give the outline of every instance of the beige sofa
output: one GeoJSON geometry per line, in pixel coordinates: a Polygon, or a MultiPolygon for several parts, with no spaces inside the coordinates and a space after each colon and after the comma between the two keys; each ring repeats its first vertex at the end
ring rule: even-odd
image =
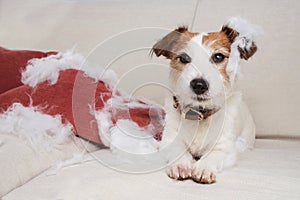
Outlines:
{"type": "MultiPolygon", "coordinates": [[[[38,152],[24,140],[5,133],[0,133],[0,196],[3,200],[22,199],[174,199],[300,199],[300,130],[299,115],[300,89],[298,55],[300,51],[298,35],[300,28],[300,2],[296,0],[280,1],[258,0],[249,1],[229,0],[199,0],[198,9],[196,13],[192,29],[196,31],[217,31],[229,16],[240,16],[264,28],[265,34],[257,39],[259,50],[252,60],[242,66],[243,75],[239,84],[244,93],[244,97],[252,112],[257,125],[257,138],[254,150],[243,153],[234,168],[217,175],[217,183],[210,185],[197,184],[192,181],[177,182],[168,178],[163,169],[141,174],[126,173],[112,168],[112,164],[117,158],[107,149],[98,150],[95,146],[79,140],[60,146],[52,152],[38,152]],[[84,149],[82,145],[92,153],[77,157],[84,149]],[[60,164],[69,166],[59,168],[59,161],[71,159],[60,164]]],[[[22,49],[55,50],[64,51],[73,47],[91,62],[105,67],[112,59],[119,57],[107,67],[114,69],[120,76],[119,87],[123,88],[130,94],[143,96],[163,104],[163,95],[166,91],[167,68],[164,59],[149,58],[149,47],[167,32],[178,25],[192,24],[197,1],[168,0],[164,1],[128,0],[95,0],[91,1],[69,0],[41,1],[36,0],[22,1],[1,0],[0,5],[0,30],[1,46],[9,48],[22,49]],[[119,55],[127,51],[132,52],[120,57],[119,55]]],[[[119,169],[124,169],[132,163],[113,163],[119,169]]]]}

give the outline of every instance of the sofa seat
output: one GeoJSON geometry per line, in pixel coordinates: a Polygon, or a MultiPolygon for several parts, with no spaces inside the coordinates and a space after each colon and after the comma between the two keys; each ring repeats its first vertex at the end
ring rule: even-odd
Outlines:
{"type": "MultiPolygon", "coordinates": [[[[17,200],[28,199],[33,200],[74,199],[108,199],[112,200],[127,199],[173,199],[231,199],[245,200],[248,199],[264,199],[281,200],[283,199],[296,200],[300,199],[300,173],[299,169],[300,159],[300,140],[283,138],[283,139],[262,139],[256,139],[255,148],[241,155],[235,167],[217,175],[217,183],[210,185],[198,184],[189,180],[180,182],[172,180],[166,176],[164,170],[160,170],[151,173],[137,174],[132,174],[124,172],[120,172],[105,166],[98,161],[94,160],[66,167],[57,172],[55,175],[49,175],[49,171],[46,171],[35,178],[4,196],[2,200],[17,200]]],[[[115,159],[109,149],[102,149],[92,153],[99,158],[108,159],[115,159]]]]}

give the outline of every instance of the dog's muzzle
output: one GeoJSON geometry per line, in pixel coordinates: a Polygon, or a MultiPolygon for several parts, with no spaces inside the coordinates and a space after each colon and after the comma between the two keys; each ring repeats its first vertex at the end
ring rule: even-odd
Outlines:
{"type": "Polygon", "coordinates": [[[217,112],[220,109],[206,109],[200,106],[192,106],[190,105],[180,106],[178,99],[176,96],[173,96],[173,106],[174,108],[179,110],[181,114],[185,119],[192,120],[196,120],[201,121],[207,118],[217,112]]]}

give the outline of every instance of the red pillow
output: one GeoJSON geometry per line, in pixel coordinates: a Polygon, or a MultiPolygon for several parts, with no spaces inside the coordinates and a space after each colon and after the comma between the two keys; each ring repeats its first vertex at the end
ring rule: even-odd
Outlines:
{"type": "Polygon", "coordinates": [[[10,50],[0,47],[0,94],[8,90],[19,86],[22,85],[21,80],[21,72],[23,68],[27,65],[28,60],[32,59],[33,58],[39,58],[46,57],[50,55],[56,54],[56,52],[46,52],[23,50],[10,50]]]}
{"type": "MultiPolygon", "coordinates": [[[[49,114],[54,116],[58,114],[62,116],[63,123],[69,122],[73,125],[75,134],[96,143],[101,144],[101,142],[98,131],[98,123],[92,123],[96,121],[94,114],[91,111],[91,107],[98,111],[103,108],[106,101],[111,98],[112,93],[103,81],[97,81],[85,75],[83,71],[73,69],[69,69],[60,72],[57,84],[51,85],[47,82],[42,83],[33,88],[27,85],[23,85],[5,92],[0,95],[0,109],[4,111],[15,102],[21,103],[25,106],[39,106],[43,113],[49,114]]],[[[135,122],[141,127],[146,127],[151,123],[155,128],[154,138],[161,140],[162,125],[159,120],[161,117],[162,110],[158,113],[151,113],[149,108],[142,106],[123,110],[120,108],[115,109],[111,112],[113,124],[119,119],[129,119],[135,122]]],[[[18,73],[10,77],[14,80],[18,80],[18,84],[21,85],[19,70],[18,73]]],[[[13,57],[13,52],[9,50],[11,57],[13,57]]],[[[33,57],[32,51],[27,52],[33,57]]],[[[23,64],[28,62],[24,59],[23,64]]],[[[52,51],[47,54],[54,54],[52,51]]],[[[38,55],[48,55],[42,53],[38,55]]],[[[25,52],[21,50],[24,54],[25,59],[25,52]]],[[[17,56],[20,51],[17,51],[17,56]]],[[[139,102],[143,104],[147,103],[139,102]]]]}

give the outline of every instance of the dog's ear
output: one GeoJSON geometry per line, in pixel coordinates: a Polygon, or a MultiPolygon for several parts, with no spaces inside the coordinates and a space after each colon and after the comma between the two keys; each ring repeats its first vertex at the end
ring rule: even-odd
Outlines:
{"type": "Polygon", "coordinates": [[[162,55],[167,58],[170,59],[177,55],[174,53],[176,52],[182,48],[183,48],[184,44],[197,34],[198,33],[195,33],[189,32],[187,27],[185,26],[181,26],[176,29],[168,34],[160,40],[152,47],[151,52],[152,53],[156,53],[154,54],[158,57],[162,55]]]}
{"type": "Polygon", "coordinates": [[[257,46],[256,46],[255,42],[251,41],[253,42],[250,42],[246,40],[246,43],[249,43],[244,46],[246,47],[243,47],[243,48],[239,46],[238,49],[240,53],[240,57],[243,59],[247,60],[254,55],[257,50],[257,46]]]}
{"type": "Polygon", "coordinates": [[[225,33],[229,40],[232,44],[235,43],[237,44],[237,48],[240,54],[240,58],[247,60],[254,55],[257,50],[257,46],[253,40],[253,36],[261,33],[263,31],[258,26],[250,24],[246,20],[239,18],[234,17],[234,18],[229,19],[227,23],[222,27],[221,31],[225,33]]]}
{"type": "Polygon", "coordinates": [[[227,25],[224,25],[221,30],[222,33],[223,31],[228,38],[231,44],[232,43],[233,43],[236,38],[239,34],[237,31],[231,28],[227,25]]]}

